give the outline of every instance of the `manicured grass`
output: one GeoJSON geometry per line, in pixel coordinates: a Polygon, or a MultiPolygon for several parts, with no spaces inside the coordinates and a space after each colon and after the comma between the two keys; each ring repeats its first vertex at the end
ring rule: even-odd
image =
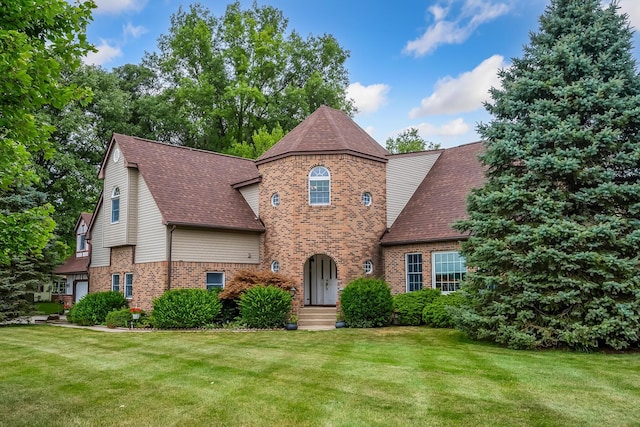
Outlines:
{"type": "Polygon", "coordinates": [[[359,426],[464,425],[609,426],[638,425],[640,418],[640,354],[586,354],[557,351],[535,352],[515,351],[469,341],[456,331],[412,327],[365,330],[246,332],[179,332],[109,333],[44,325],[0,328],[0,426],[359,426]]]}

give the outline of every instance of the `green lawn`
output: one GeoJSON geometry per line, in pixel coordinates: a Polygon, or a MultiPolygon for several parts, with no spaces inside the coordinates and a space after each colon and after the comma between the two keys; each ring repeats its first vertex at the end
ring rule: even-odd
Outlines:
{"type": "Polygon", "coordinates": [[[47,314],[52,314],[59,313],[61,310],[63,306],[57,302],[39,302],[35,303],[35,309],[38,313],[47,314]]]}
{"type": "Polygon", "coordinates": [[[108,333],[43,325],[0,328],[0,426],[307,426],[515,425],[602,426],[638,425],[640,421],[640,354],[586,354],[557,351],[537,352],[515,351],[469,341],[456,331],[421,328],[387,328],[371,330],[244,332],[180,332],[108,333]]]}

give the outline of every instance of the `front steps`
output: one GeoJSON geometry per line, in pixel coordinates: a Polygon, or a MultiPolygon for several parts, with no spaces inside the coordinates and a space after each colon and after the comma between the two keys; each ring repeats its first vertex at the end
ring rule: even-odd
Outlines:
{"type": "Polygon", "coordinates": [[[310,306],[306,307],[302,307],[299,311],[298,320],[298,330],[326,330],[335,329],[336,315],[336,307],[334,306],[325,307],[321,306],[310,306]]]}

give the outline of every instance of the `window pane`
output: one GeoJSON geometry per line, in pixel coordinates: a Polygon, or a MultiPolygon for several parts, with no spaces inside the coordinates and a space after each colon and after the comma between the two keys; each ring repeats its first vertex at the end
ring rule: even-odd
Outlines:
{"type": "Polygon", "coordinates": [[[132,298],[133,294],[133,274],[126,274],[125,277],[125,297],[128,298],[132,298]]]}
{"type": "Polygon", "coordinates": [[[407,286],[407,292],[411,292],[417,290],[422,289],[423,282],[422,271],[422,256],[421,252],[416,254],[407,254],[406,257],[407,286]]]}
{"type": "Polygon", "coordinates": [[[112,276],[112,291],[114,291],[119,292],[120,276],[119,274],[115,274],[113,275],[112,276]]]}
{"type": "Polygon", "coordinates": [[[433,265],[434,287],[439,289],[443,292],[452,292],[458,290],[460,285],[460,281],[463,280],[466,274],[466,266],[465,259],[457,252],[447,252],[443,253],[433,253],[433,265]]]}
{"type": "Polygon", "coordinates": [[[111,222],[114,223],[119,221],[119,199],[112,199],[112,209],[111,222]]]}
{"type": "Polygon", "coordinates": [[[224,286],[224,273],[220,272],[212,272],[206,274],[206,286],[207,290],[210,290],[214,288],[223,288],[224,286]]]}

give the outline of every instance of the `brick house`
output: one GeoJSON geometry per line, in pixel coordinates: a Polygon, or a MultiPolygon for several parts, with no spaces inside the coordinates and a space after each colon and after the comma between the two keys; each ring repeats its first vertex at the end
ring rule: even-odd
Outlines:
{"type": "Polygon", "coordinates": [[[272,269],[293,278],[296,283],[295,306],[336,305],[340,290],[358,276],[369,275],[385,278],[395,294],[425,287],[439,287],[445,291],[455,290],[466,269],[456,250],[465,236],[453,230],[450,225],[465,215],[465,198],[471,188],[483,185],[483,171],[477,158],[483,144],[477,143],[446,149],[392,156],[343,112],[322,106],[255,161],[151,141],[114,133],[98,175],[104,182],[104,189],[88,228],[92,247],[88,272],[90,292],[118,290],[135,305],[150,310],[153,299],[168,289],[221,287],[241,269],[272,269]]]}
{"type": "Polygon", "coordinates": [[[92,214],[88,213],[81,213],[74,228],[76,239],[76,251],[61,265],[54,270],[55,274],[62,276],[64,280],[57,282],[52,292],[57,296],[52,296],[52,300],[61,301],[66,305],[70,305],[76,302],[87,294],[89,289],[88,284],[88,267],[90,259],[90,245],[87,239],[88,228],[92,218],[92,214]]]}

